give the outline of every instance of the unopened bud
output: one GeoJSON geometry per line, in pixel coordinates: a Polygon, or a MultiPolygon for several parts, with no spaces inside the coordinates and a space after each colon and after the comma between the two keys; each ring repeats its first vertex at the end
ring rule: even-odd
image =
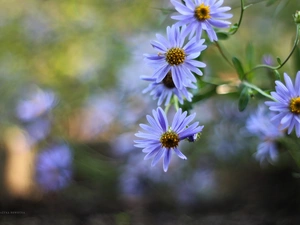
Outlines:
{"type": "Polygon", "coordinates": [[[300,24],[300,11],[297,10],[293,17],[294,17],[294,20],[296,24],[300,24]]]}

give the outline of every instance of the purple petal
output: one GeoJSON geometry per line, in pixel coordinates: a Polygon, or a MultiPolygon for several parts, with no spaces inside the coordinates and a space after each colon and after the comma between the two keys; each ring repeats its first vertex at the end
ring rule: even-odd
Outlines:
{"type": "Polygon", "coordinates": [[[174,150],[178,157],[182,159],[186,160],[187,158],[178,148],[174,148],[174,150]]]}
{"type": "Polygon", "coordinates": [[[165,152],[164,160],[163,162],[163,166],[164,172],[167,172],[170,162],[171,156],[171,150],[169,149],[168,148],[165,152]]]}
{"type": "Polygon", "coordinates": [[[165,148],[161,148],[157,153],[154,158],[151,164],[151,166],[155,166],[157,163],[159,161],[166,150],[165,148]]]}

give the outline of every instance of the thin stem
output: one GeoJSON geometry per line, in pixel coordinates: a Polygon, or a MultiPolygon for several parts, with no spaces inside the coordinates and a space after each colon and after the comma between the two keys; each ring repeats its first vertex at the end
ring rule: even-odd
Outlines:
{"type": "Polygon", "coordinates": [[[179,107],[178,99],[177,96],[174,95],[172,98],[171,103],[170,102],[167,106],[166,104],[165,110],[164,110],[166,114],[167,114],[172,104],[174,105],[176,111],[178,111],[179,107]]]}
{"type": "Polygon", "coordinates": [[[247,82],[248,81],[243,81],[242,84],[250,88],[255,90],[261,94],[262,95],[274,101],[276,101],[273,97],[262,90],[258,87],[252,84],[247,82]]]}
{"type": "Polygon", "coordinates": [[[229,34],[234,35],[238,30],[239,29],[242,22],[244,12],[246,8],[244,5],[244,0],[241,0],[241,10],[240,17],[238,22],[237,27],[234,31],[229,34]]]}
{"type": "Polygon", "coordinates": [[[167,114],[169,109],[171,105],[170,102],[165,108],[164,112],[165,110],[165,114],[167,114]]]}
{"type": "Polygon", "coordinates": [[[177,96],[174,95],[173,99],[174,101],[174,106],[177,112],[179,109],[179,105],[177,96]]]}
{"type": "Polygon", "coordinates": [[[284,61],[284,62],[280,64],[277,66],[270,66],[265,64],[261,64],[256,66],[249,71],[244,74],[246,75],[254,71],[255,70],[262,68],[267,68],[273,70],[277,70],[281,68],[285,65],[292,55],[296,48],[299,42],[299,35],[300,25],[297,25],[296,28],[297,28],[296,33],[296,35],[292,50],[291,51],[287,57],[284,61]]]}
{"type": "Polygon", "coordinates": [[[231,61],[227,58],[220,45],[218,41],[213,42],[215,43],[217,48],[222,56],[228,64],[232,67],[234,67],[231,61]]]}

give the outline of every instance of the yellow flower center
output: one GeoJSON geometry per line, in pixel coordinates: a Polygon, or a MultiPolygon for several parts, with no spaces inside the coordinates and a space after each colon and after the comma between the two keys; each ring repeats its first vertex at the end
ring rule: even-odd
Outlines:
{"type": "Polygon", "coordinates": [[[183,63],[185,59],[185,53],[183,49],[179,48],[172,48],[168,50],[166,54],[166,61],[171,65],[178,65],[183,63]]]}
{"type": "Polygon", "coordinates": [[[197,8],[196,6],[195,13],[195,17],[200,21],[206,20],[210,18],[211,18],[210,13],[210,7],[205,5],[203,4],[205,3],[201,3],[197,8]]]}
{"type": "Polygon", "coordinates": [[[300,114],[300,97],[296,97],[291,99],[289,107],[291,112],[296,114],[300,114]]]}
{"type": "Polygon", "coordinates": [[[168,131],[164,133],[161,136],[160,141],[163,147],[168,148],[172,148],[177,147],[179,142],[179,138],[178,134],[172,131],[168,131]]]}
{"type": "Polygon", "coordinates": [[[165,77],[162,81],[162,82],[164,85],[166,87],[170,89],[174,88],[175,86],[174,82],[173,81],[171,72],[169,71],[165,77]]]}

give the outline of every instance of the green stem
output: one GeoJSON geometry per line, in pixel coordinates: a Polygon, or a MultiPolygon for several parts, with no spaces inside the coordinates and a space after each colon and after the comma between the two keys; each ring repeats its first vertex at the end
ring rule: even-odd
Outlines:
{"type": "Polygon", "coordinates": [[[258,87],[252,84],[247,82],[248,81],[243,81],[242,84],[250,88],[255,90],[261,94],[262,95],[274,101],[276,101],[273,97],[262,90],[258,87]]]}
{"type": "Polygon", "coordinates": [[[167,114],[169,109],[171,105],[170,102],[165,108],[164,112],[165,110],[165,114],[167,114]]]}
{"type": "Polygon", "coordinates": [[[167,114],[172,104],[174,105],[176,111],[178,111],[179,107],[179,104],[177,96],[174,95],[171,101],[171,103],[170,103],[166,106],[164,112],[165,110],[166,115],[167,114]]]}
{"type": "Polygon", "coordinates": [[[215,43],[217,48],[222,56],[228,64],[232,67],[234,67],[232,63],[226,56],[220,45],[218,41],[213,42],[215,43]]]}
{"type": "Polygon", "coordinates": [[[233,35],[237,32],[240,27],[240,26],[242,22],[243,16],[245,9],[249,6],[245,7],[244,4],[244,0],[241,0],[241,11],[239,20],[237,25],[237,29],[236,29],[232,32],[229,34],[233,35]]]}
{"type": "Polygon", "coordinates": [[[174,106],[177,112],[179,109],[179,105],[177,96],[174,95],[173,99],[174,101],[174,106]]]}
{"type": "Polygon", "coordinates": [[[270,66],[265,64],[261,64],[256,66],[249,71],[244,74],[246,75],[254,71],[255,70],[262,68],[267,68],[273,70],[277,70],[281,68],[285,65],[292,55],[296,48],[299,42],[299,35],[300,25],[297,25],[296,28],[297,28],[296,33],[296,35],[292,50],[291,51],[287,57],[284,61],[284,62],[280,64],[277,66],[270,66]]]}

